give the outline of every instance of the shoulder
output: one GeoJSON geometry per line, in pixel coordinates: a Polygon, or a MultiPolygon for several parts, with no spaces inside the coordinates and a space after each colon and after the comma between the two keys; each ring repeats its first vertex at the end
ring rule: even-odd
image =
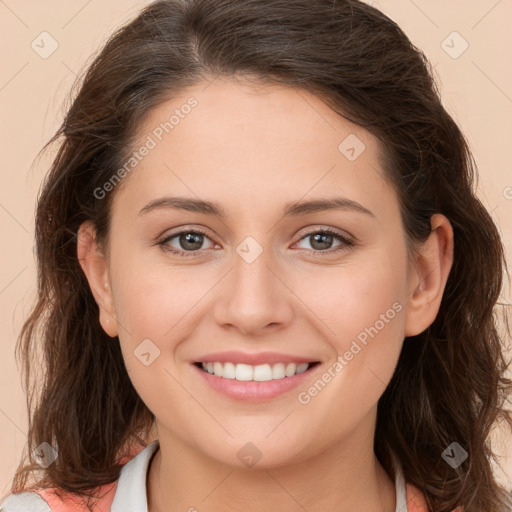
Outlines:
{"type": "MultiPolygon", "coordinates": [[[[84,500],[71,493],[67,493],[61,489],[53,488],[48,489],[28,490],[15,494],[9,494],[0,505],[0,512],[82,512],[85,510],[84,505],[84,500]]],[[[98,499],[94,501],[92,507],[95,512],[109,512],[117,489],[118,479],[114,482],[97,488],[97,493],[98,499]]],[[[140,452],[144,449],[144,444],[137,444],[131,447],[129,454],[121,459],[120,464],[124,466],[140,452]]]]}
{"type": "MultiPolygon", "coordinates": [[[[18,494],[10,494],[0,506],[0,512],[82,512],[85,510],[84,505],[84,500],[71,493],[67,493],[61,490],[51,489],[44,489],[35,491],[25,491],[18,494]]],[[[98,488],[98,498],[94,503],[93,508],[94,512],[109,512],[115,494],[117,482],[98,488]]]]}
{"type": "MultiPolygon", "coordinates": [[[[418,488],[412,484],[407,482],[406,485],[407,507],[407,512],[429,512],[429,511],[424,493],[418,488]]],[[[463,512],[463,507],[459,507],[451,512],[463,512]]]]}
{"type": "Polygon", "coordinates": [[[25,491],[18,494],[10,494],[0,505],[0,512],[52,512],[52,510],[47,502],[35,491],[25,491]]]}

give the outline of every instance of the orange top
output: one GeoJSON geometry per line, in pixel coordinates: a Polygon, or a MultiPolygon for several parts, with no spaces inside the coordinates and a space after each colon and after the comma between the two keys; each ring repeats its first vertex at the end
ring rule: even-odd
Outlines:
{"type": "MultiPolygon", "coordinates": [[[[38,494],[47,502],[52,512],[83,512],[83,500],[78,499],[74,494],[65,494],[61,492],[63,499],[59,498],[53,491],[53,489],[38,490],[38,494]]],[[[93,508],[94,512],[110,512],[111,507],[117,487],[117,481],[100,488],[100,498],[93,508]]]]}
{"type": "MultiPolygon", "coordinates": [[[[55,489],[51,488],[36,491],[44,499],[51,509],[51,512],[83,512],[83,499],[77,497],[76,495],[59,490],[59,495],[63,497],[61,498],[55,493],[55,489]]],[[[98,500],[93,508],[95,512],[110,512],[112,503],[117,489],[117,485],[118,481],[99,487],[98,500]]],[[[134,447],[131,451],[130,455],[121,459],[120,463],[123,465],[125,464],[145,448],[141,445],[134,447]]]]}
{"type": "MultiPolygon", "coordinates": [[[[428,512],[428,508],[425,497],[424,493],[416,487],[410,483],[406,483],[407,508],[407,512],[428,512]]],[[[461,506],[453,510],[452,512],[463,512],[463,507],[461,506]]]]}

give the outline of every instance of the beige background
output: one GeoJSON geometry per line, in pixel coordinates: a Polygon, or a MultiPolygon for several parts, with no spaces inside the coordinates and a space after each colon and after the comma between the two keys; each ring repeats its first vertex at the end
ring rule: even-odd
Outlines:
{"type": "MultiPolygon", "coordinates": [[[[132,18],[140,8],[150,2],[131,0],[76,0],[70,1],[0,0],[0,32],[4,39],[1,49],[0,105],[3,112],[0,137],[2,143],[0,183],[0,264],[0,358],[1,362],[0,383],[0,496],[6,491],[25,441],[26,423],[25,401],[14,351],[17,336],[35,295],[36,271],[33,254],[33,219],[36,194],[49,162],[47,157],[35,161],[36,155],[61,122],[68,93],[75,76],[114,28],[132,18]],[[46,54],[58,45],[51,55],[46,54]]],[[[480,195],[500,227],[508,253],[508,259],[512,263],[512,153],[510,149],[512,137],[512,70],[510,63],[512,44],[512,2],[508,0],[380,0],[372,3],[396,21],[416,45],[426,53],[437,71],[445,106],[458,122],[467,136],[480,169],[480,195]]],[[[503,458],[505,472],[496,471],[498,478],[512,489],[512,443],[500,435],[501,442],[496,449],[503,458]]],[[[511,303],[509,286],[504,293],[504,302],[511,303]]]]}

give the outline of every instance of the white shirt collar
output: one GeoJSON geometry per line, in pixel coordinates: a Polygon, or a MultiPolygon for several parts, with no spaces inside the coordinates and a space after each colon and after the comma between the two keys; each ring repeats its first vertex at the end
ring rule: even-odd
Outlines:
{"type": "Polygon", "coordinates": [[[111,512],[147,512],[147,501],[146,482],[148,469],[151,458],[156,452],[159,447],[159,441],[155,440],[142,450],[122,467],[113,501],[111,507],[111,512]]]}
{"type": "Polygon", "coordinates": [[[406,485],[401,464],[397,458],[394,456],[392,457],[395,473],[396,502],[395,512],[407,512],[408,509],[406,493],[406,485]]]}
{"type": "MultiPolygon", "coordinates": [[[[146,483],[148,470],[151,459],[159,447],[159,441],[155,440],[141,451],[126,464],[122,467],[119,478],[116,491],[111,508],[111,512],[147,512],[147,498],[146,483]]],[[[400,463],[394,458],[396,497],[396,505],[395,512],[407,512],[407,507],[405,481],[400,463]]]]}

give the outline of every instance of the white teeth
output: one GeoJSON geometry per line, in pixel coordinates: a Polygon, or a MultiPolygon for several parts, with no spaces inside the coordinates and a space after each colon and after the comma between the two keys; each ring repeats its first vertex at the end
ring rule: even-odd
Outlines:
{"type": "MultiPolygon", "coordinates": [[[[249,365],[243,364],[237,364],[235,368],[235,379],[241,381],[249,381],[253,380],[253,367],[249,365]]],[[[216,375],[221,376],[224,374],[220,375],[216,374],[216,375]]]]}
{"type": "Polygon", "coordinates": [[[302,373],[306,371],[309,365],[308,363],[302,363],[298,365],[297,364],[297,368],[296,373],[298,374],[302,373]]]}
{"type": "Polygon", "coordinates": [[[278,363],[272,366],[272,377],[273,379],[277,379],[284,378],[285,376],[285,367],[284,363],[278,363]]]}
{"type": "Polygon", "coordinates": [[[268,364],[263,364],[261,365],[255,366],[253,372],[253,380],[258,381],[266,381],[271,380],[273,379],[273,375],[271,366],[268,364]]]}
{"type": "Polygon", "coordinates": [[[222,371],[222,364],[218,362],[214,362],[213,365],[213,374],[218,373],[222,371]]]}
{"type": "Polygon", "coordinates": [[[302,363],[298,364],[292,363],[277,363],[272,365],[268,364],[264,364],[255,366],[244,364],[235,364],[231,362],[222,363],[220,362],[210,362],[206,363],[202,362],[202,368],[215,376],[231,379],[235,379],[239,381],[264,381],[275,380],[293,376],[304,372],[309,368],[309,363],[302,363]]]}
{"type": "Polygon", "coordinates": [[[290,377],[294,375],[297,368],[296,364],[292,363],[289,363],[286,367],[285,371],[285,375],[288,377],[290,377]]]}
{"type": "Polygon", "coordinates": [[[230,362],[226,362],[223,366],[223,370],[222,368],[222,364],[220,363],[219,362],[220,368],[219,372],[216,373],[221,375],[221,371],[224,378],[235,379],[236,373],[236,369],[234,364],[230,362]]]}

